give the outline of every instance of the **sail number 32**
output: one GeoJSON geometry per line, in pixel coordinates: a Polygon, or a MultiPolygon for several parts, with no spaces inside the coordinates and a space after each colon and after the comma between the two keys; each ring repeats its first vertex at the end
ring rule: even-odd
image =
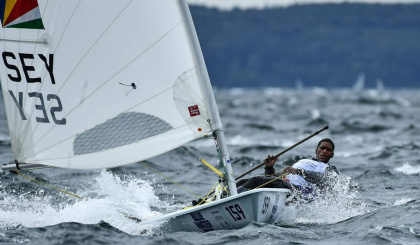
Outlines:
{"type": "MultiPolygon", "coordinates": [[[[42,69],[39,67],[44,67],[49,75],[52,84],[56,84],[53,70],[54,58],[54,54],[45,55],[43,54],[34,55],[29,53],[19,53],[17,54],[6,51],[2,53],[2,58],[5,66],[8,70],[7,75],[11,82],[19,83],[25,80],[29,84],[38,83],[42,83],[42,77],[32,77],[31,73],[38,74],[43,72],[38,69],[42,69]],[[38,66],[37,70],[32,64],[39,59],[44,65],[38,66]],[[21,68],[18,67],[19,62],[21,68]]],[[[41,116],[36,117],[36,121],[40,123],[50,123],[49,114],[56,125],[66,125],[66,118],[60,118],[55,114],[62,112],[63,108],[61,101],[58,95],[52,94],[47,94],[46,96],[39,92],[27,92],[28,97],[36,100],[37,104],[34,104],[36,110],[40,110],[37,114],[41,116]],[[45,99],[50,102],[50,106],[46,107],[45,103],[45,99]]],[[[9,94],[16,105],[23,121],[28,119],[24,111],[24,96],[23,92],[20,92],[9,90],[9,94]]]]}
{"type": "Polygon", "coordinates": [[[234,220],[234,221],[243,220],[241,219],[246,219],[246,217],[243,211],[239,205],[237,204],[233,205],[231,205],[225,208],[229,213],[234,220]]]}

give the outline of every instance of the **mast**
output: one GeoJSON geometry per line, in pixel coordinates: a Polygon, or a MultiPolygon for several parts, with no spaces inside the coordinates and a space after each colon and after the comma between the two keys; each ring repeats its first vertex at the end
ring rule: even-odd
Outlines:
{"type": "Polygon", "coordinates": [[[237,193],[236,183],[235,180],[231,164],[231,162],[228,151],[225,141],[224,133],[222,129],[216,129],[215,132],[216,136],[216,140],[218,143],[220,152],[222,156],[223,164],[225,167],[227,172],[228,184],[231,196],[232,195],[236,195],[237,193]]]}
{"type": "Polygon", "coordinates": [[[206,100],[209,107],[211,123],[216,135],[216,140],[222,157],[223,163],[225,167],[227,172],[228,184],[231,195],[236,195],[237,193],[236,185],[234,177],[230,159],[227,147],[225,140],[223,129],[214,97],[213,92],[203,56],[201,49],[192,19],[189,10],[187,3],[183,0],[178,0],[178,2],[185,25],[190,43],[193,50],[193,55],[198,73],[198,77],[206,100]]]}

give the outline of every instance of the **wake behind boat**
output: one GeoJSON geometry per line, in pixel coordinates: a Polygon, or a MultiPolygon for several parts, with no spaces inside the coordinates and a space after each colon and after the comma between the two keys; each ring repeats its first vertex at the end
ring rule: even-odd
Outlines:
{"type": "Polygon", "coordinates": [[[183,0],[173,1],[126,0],[114,1],[93,0],[71,1],[26,0],[22,1],[5,1],[2,16],[2,25],[0,37],[2,58],[1,73],[1,84],[13,151],[14,160],[2,166],[4,170],[52,167],[71,169],[94,169],[115,167],[130,164],[162,154],[193,141],[210,137],[214,139],[223,174],[221,183],[228,191],[229,197],[160,217],[150,222],[169,220],[161,227],[169,231],[203,231],[241,228],[252,222],[272,223],[281,221],[286,208],[286,197],[290,194],[290,190],[259,189],[238,195],[229,155],[224,136],[223,129],[198,40],[187,4],[183,0]]]}

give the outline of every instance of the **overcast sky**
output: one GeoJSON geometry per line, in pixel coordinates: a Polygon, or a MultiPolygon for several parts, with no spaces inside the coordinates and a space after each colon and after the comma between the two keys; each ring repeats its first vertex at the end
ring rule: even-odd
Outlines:
{"type": "Polygon", "coordinates": [[[344,2],[367,3],[382,3],[386,4],[393,3],[420,3],[420,0],[345,0],[285,0],[187,0],[188,4],[203,5],[211,7],[216,7],[227,10],[237,7],[242,9],[251,8],[255,8],[276,7],[281,6],[286,7],[295,4],[322,3],[340,3],[344,2]]]}

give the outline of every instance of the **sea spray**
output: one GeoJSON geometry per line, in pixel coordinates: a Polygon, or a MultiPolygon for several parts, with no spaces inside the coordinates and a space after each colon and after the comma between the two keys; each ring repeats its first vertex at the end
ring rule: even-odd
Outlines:
{"type": "Polygon", "coordinates": [[[30,191],[22,191],[18,187],[1,188],[1,196],[2,198],[0,206],[0,227],[3,228],[17,227],[21,226],[26,227],[42,227],[54,225],[61,223],[72,222],[87,224],[97,224],[103,221],[129,234],[144,235],[150,235],[158,232],[159,223],[151,225],[145,226],[126,217],[127,214],[140,219],[145,219],[161,215],[161,213],[151,210],[153,206],[162,208],[168,206],[168,204],[159,200],[155,194],[151,184],[133,175],[125,175],[124,180],[120,177],[115,175],[109,171],[102,170],[90,180],[90,184],[84,183],[83,187],[77,191],[76,195],[84,199],[68,196],[73,201],[57,203],[57,198],[67,194],[59,192],[45,192],[43,188],[40,189],[34,188],[30,191]]]}
{"type": "Polygon", "coordinates": [[[321,224],[331,224],[339,222],[355,216],[361,215],[370,211],[368,206],[361,198],[357,190],[351,187],[354,183],[350,177],[341,177],[332,190],[314,199],[311,203],[300,204],[296,206],[296,223],[321,224]]]}
{"type": "Polygon", "coordinates": [[[408,175],[416,175],[420,174],[420,166],[412,166],[407,162],[403,164],[403,166],[395,168],[394,170],[401,173],[408,175]]]}
{"type": "Polygon", "coordinates": [[[155,195],[155,191],[152,186],[157,179],[153,179],[149,182],[144,180],[138,175],[125,174],[121,177],[106,170],[102,170],[98,176],[94,180],[96,184],[92,186],[101,198],[93,200],[92,206],[99,210],[96,215],[92,215],[92,219],[96,216],[101,217],[101,220],[106,222],[119,229],[127,233],[135,235],[152,235],[157,234],[160,223],[145,225],[135,220],[127,218],[127,215],[142,220],[146,220],[163,214],[154,209],[163,209],[169,205],[166,202],[162,201],[155,195]]]}

